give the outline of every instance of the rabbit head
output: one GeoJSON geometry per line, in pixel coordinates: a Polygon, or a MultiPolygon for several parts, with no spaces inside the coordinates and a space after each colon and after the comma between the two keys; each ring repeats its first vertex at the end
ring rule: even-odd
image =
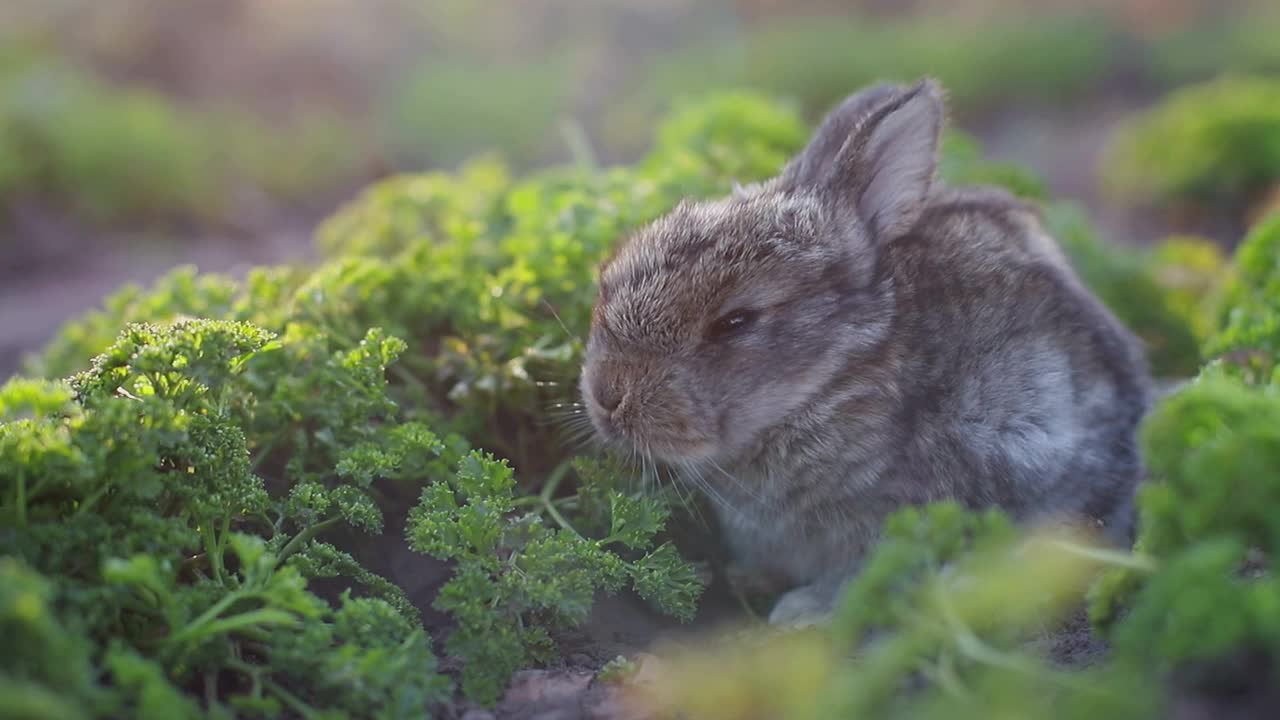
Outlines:
{"type": "Polygon", "coordinates": [[[580,386],[590,420],[601,439],[664,461],[730,460],[751,452],[776,424],[803,410],[813,397],[847,376],[850,362],[873,354],[883,345],[893,313],[892,281],[877,272],[878,247],[909,231],[921,216],[933,183],[944,108],[940,87],[927,79],[909,87],[881,85],[851,96],[826,117],[805,149],[773,179],[709,202],[686,201],[625,240],[602,268],[580,386]]]}

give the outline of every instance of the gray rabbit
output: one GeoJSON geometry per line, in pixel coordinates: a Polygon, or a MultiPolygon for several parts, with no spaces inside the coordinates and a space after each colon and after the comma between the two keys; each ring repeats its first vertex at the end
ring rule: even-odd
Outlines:
{"type": "Polygon", "coordinates": [[[826,617],[889,513],[905,505],[952,499],[972,507],[999,506],[1024,523],[1072,517],[1096,523],[1119,544],[1131,541],[1131,495],[1144,470],[1134,432],[1150,403],[1150,383],[1141,344],[1082,284],[1032,208],[997,188],[948,188],[934,178],[946,104],[936,82],[926,79],[910,86],[880,85],[852,95],[826,117],[805,149],[771,180],[706,203],[687,201],[626,239],[603,267],[580,386],[591,423],[602,440],[667,465],[709,495],[737,562],[757,578],[777,578],[785,592],[769,616],[772,623],[812,622],[826,617]]]}

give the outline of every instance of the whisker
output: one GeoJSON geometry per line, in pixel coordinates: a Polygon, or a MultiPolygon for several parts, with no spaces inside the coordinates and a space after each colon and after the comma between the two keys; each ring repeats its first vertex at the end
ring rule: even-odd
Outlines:
{"type": "Polygon", "coordinates": [[[744,519],[743,513],[723,496],[712,484],[707,481],[705,477],[698,468],[689,461],[685,461],[683,465],[687,471],[691,473],[690,477],[694,480],[704,493],[708,495],[711,499],[722,507],[730,512],[740,519],[744,519]]]}
{"type": "Polygon", "coordinates": [[[690,494],[690,490],[686,488],[683,479],[676,470],[674,468],[669,469],[670,477],[670,483],[673,490],[682,506],[692,511],[697,521],[704,527],[709,527],[707,520],[703,514],[700,505],[695,497],[690,494]]]}
{"type": "Polygon", "coordinates": [[[573,341],[582,344],[582,340],[569,330],[567,326],[563,321],[559,314],[556,310],[546,298],[542,298],[542,302],[551,313],[563,330],[568,338],[573,341]]]}
{"type": "Polygon", "coordinates": [[[718,471],[751,499],[757,502],[763,502],[762,497],[746,483],[736,476],[731,474],[725,470],[712,458],[707,458],[707,461],[718,471]]]}

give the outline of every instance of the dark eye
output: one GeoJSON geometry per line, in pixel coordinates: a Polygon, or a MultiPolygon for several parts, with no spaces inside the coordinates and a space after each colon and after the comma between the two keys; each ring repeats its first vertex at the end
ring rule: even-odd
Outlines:
{"type": "Polygon", "coordinates": [[[756,320],[756,312],[745,309],[739,309],[726,314],[717,319],[711,326],[709,334],[714,338],[721,338],[741,331],[750,326],[756,320]]]}

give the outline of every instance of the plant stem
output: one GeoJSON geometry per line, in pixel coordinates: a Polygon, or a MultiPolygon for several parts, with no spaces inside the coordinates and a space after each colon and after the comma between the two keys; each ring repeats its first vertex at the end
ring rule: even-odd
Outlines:
{"type": "Polygon", "coordinates": [[[575,164],[581,169],[590,171],[596,169],[597,165],[595,154],[591,147],[587,136],[581,124],[574,118],[566,117],[560,121],[559,126],[560,132],[575,164]]]}
{"type": "Polygon", "coordinates": [[[1106,694],[1104,691],[1085,683],[1078,682],[1066,675],[1046,671],[1012,654],[998,650],[983,642],[961,618],[956,615],[947,599],[940,592],[936,600],[944,622],[952,633],[952,638],[961,654],[974,661],[1020,674],[1058,684],[1073,690],[1098,694],[1106,694]]]}
{"type": "Polygon", "coordinates": [[[569,461],[563,461],[552,470],[549,474],[538,497],[545,511],[556,523],[559,527],[582,539],[581,534],[577,532],[555,506],[555,501],[551,498],[572,465],[569,461]]]}
{"type": "Polygon", "coordinates": [[[581,539],[585,539],[575,530],[561,514],[550,501],[544,501],[544,508],[548,514],[556,523],[560,527],[564,530],[569,532],[581,539]]]}
{"type": "Polygon", "coordinates": [[[206,705],[211,709],[217,703],[217,671],[213,670],[207,670],[204,675],[204,692],[206,705]]]}
{"type": "Polygon", "coordinates": [[[249,594],[239,591],[229,593],[181,630],[170,637],[169,642],[177,642],[183,640],[197,629],[209,623],[223,611],[239,600],[247,598],[249,594]]]}
{"type": "Polygon", "coordinates": [[[301,546],[326,529],[341,521],[341,516],[334,516],[308,527],[301,531],[284,546],[277,558],[277,566],[284,562],[287,558],[299,550],[301,546]]]}
{"type": "Polygon", "coordinates": [[[1154,559],[1134,552],[1124,552],[1095,547],[1083,546],[1060,540],[1055,540],[1050,542],[1054,547],[1075,555],[1099,561],[1109,565],[1118,566],[1150,573],[1155,571],[1157,566],[1154,559]]]}
{"type": "Polygon", "coordinates": [[[221,571],[223,567],[223,559],[225,556],[226,548],[228,541],[231,522],[231,516],[225,516],[216,541],[218,567],[221,571]]]}
{"type": "Polygon", "coordinates": [[[262,680],[263,685],[276,695],[296,712],[304,718],[308,720],[317,717],[317,711],[299,698],[268,677],[264,677],[262,680]]]}
{"type": "Polygon", "coordinates": [[[209,527],[207,523],[201,523],[200,532],[205,548],[206,554],[213,572],[214,580],[219,583],[223,583],[223,559],[220,546],[215,537],[213,532],[209,527]]]}
{"type": "Polygon", "coordinates": [[[250,664],[240,659],[238,651],[236,651],[236,657],[229,658],[227,661],[227,667],[237,670],[249,677],[251,681],[251,689],[250,694],[253,699],[260,699],[262,696],[262,668],[250,664]]]}
{"type": "Polygon", "coordinates": [[[285,430],[275,434],[259,447],[257,452],[251,463],[251,469],[256,472],[261,464],[267,457],[277,444],[285,435],[285,430]]]}
{"type": "Polygon", "coordinates": [[[16,512],[18,525],[25,528],[27,524],[26,513],[26,498],[25,473],[21,471],[17,473],[16,492],[16,512]]]}
{"type": "Polygon", "coordinates": [[[571,466],[571,461],[564,461],[559,464],[549,473],[540,493],[540,497],[545,501],[550,500],[571,466]]]}
{"type": "MultiPolygon", "coordinates": [[[[83,501],[79,505],[76,510],[76,515],[78,516],[83,514],[94,507],[100,499],[106,495],[111,489],[110,484],[100,488],[90,495],[83,501]]],[[[39,486],[37,485],[32,494],[34,495],[39,486]]]]}
{"type": "Polygon", "coordinates": [[[262,608],[241,614],[207,623],[199,633],[187,632],[182,633],[194,639],[204,635],[227,634],[239,629],[259,625],[290,625],[296,623],[296,618],[287,612],[273,608],[262,608]]]}

